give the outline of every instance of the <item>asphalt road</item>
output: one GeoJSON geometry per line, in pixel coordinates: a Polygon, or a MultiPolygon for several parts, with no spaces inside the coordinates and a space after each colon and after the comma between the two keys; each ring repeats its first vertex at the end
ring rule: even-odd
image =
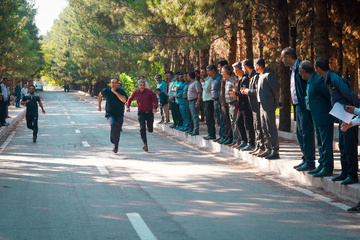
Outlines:
{"type": "Polygon", "coordinates": [[[37,143],[32,143],[31,131],[26,128],[25,121],[20,125],[10,142],[0,154],[0,239],[122,239],[126,240],[147,239],[202,239],[206,240],[243,239],[359,239],[360,233],[359,214],[349,214],[338,208],[263,178],[260,174],[256,174],[241,166],[225,164],[218,158],[157,132],[148,135],[149,141],[149,153],[142,151],[142,144],[139,133],[138,123],[130,120],[125,120],[118,154],[111,153],[112,145],[109,140],[109,125],[104,117],[104,112],[99,113],[94,106],[80,101],[74,94],[53,91],[42,93],[44,107],[47,113],[39,116],[39,134],[37,143]]]}

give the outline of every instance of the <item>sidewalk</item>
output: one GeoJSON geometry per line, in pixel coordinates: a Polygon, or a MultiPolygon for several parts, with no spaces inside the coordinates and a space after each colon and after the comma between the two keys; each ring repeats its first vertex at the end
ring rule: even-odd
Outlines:
{"type": "Polygon", "coordinates": [[[15,125],[24,118],[26,112],[26,108],[23,106],[22,106],[19,108],[17,108],[11,104],[9,107],[8,112],[10,118],[8,118],[7,117],[6,122],[10,124],[7,126],[1,126],[0,129],[0,140],[4,140],[2,138],[8,134],[14,125],[15,125]]]}
{"type": "MultiPolygon", "coordinates": [[[[192,144],[205,148],[215,153],[223,153],[228,155],[245,161],[261,169],[273,172],[284,178],[289,179],[289,181],[296,181],[301,184],[314,187],[318,187],[354,202],[358,202],[360,199],[360,183],[353,184],[348,186],[342,185],[338,182],[331,181],[332,177],[316,178],[306,172],[299,172],[292,167],[300,163],[302,155],[295,134],[286,132],[279,131],[280,149],[280,160],[268,160],[256,157],[248,153],[237,150],[227,146],[216,143],[212,141],[204,140],[203,137],[208,135],[206,125],[200,122],[200,135],[196,136],[190,136],[189,134],[170,128],[170,124],[157,124],[161,119],[160,113],[154,114],[154,127],[167,133],[185,140],[192,144]]],[[[337,150],[334,150],[334,176],[340,173],[341,169],[340,160],[340,154],[337,150]]],[[[97,106],[97,98],[94,98],[82,92],[77,93],[81,100],[97,106]]],[[[130,113],[125,112],[125,117],[137,121],[137,109],[132,107],[130,113]]],[[[338,148],[334,144],[334,149],[338,148]]]]}

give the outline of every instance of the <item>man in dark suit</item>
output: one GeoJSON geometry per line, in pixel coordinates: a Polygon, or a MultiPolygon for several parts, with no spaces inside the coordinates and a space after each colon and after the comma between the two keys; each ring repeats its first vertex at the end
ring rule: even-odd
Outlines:
{"type": "Polygon", "coordinates": [[[299,66],[299,72],[302,78],[307,81],[307,95],[305,98],[305,102],[308,110],[310,110],[314,125],[315,133],[317,141],[318,150],[320,157],[318,161],[319,165],[316,169],[308,172],[310,174],[314,174],[313,177],[319,177],[332,176],[334,167],[333,152],[333,138],[334,120],[333,116],[328,113],[332,110],[330,91],[329,91],[324,78],[316,74],[313,65],[310,61],[302,61],[299,66]]]}
{"type": "Polygon", "coordinates": [[[260,102],[260,108],[261,124],[263,129],[265,145],[266,145],[266,151],[257,157],[264,157],[267,159],[279,159],[279,145],[278,134],[276,125],[275,112],[279,102],[279,89],[280,87],[274,74],[266,70],[265,69],[265,62],[261,57],[254,62],[255,70],[259,75],[257,98],[258,102],[260,102]]]}
{"type": "Polygon", "coordinates": [[[291,48],[284,48],[281,53],[281,60],[285,66],[290,66],[290,89],[292,102],[295,109],[296,115],[296,131],[297,137],[302,153],[302,162],[298,165],[293,167],[299,171],[306,171],[315,169],[315,162],[314,164],[315,156],[314,129],[311,114],[306,108],[305,100],[307,84],[301,77],[299,73],[298,67],[301,61],[297,57],[295,50],[291,48]]]}
{"type": "MultiPolygon", "coordinates": [[[[340,127],[342,123],[341,119],[339,122],[339,143],[341,162],[341,166],[342,170],[341,174],[333,178],[332,177],[332,181],[342,181],[341,184],[346,185],[356,183],[358,182],[358,177],[357,173],[358,169],[358,158],[357,160],[358,152],[357,148],[358,142],[358,126],[350,128],[346,132],[342,132],[340,127]]],[[[325,78],[325,82],[326,82],[329,88],[331,96],[331,100],[333,104],[337,103],[337,102],[344,106],[349,105],[359,107],[359,100],[356,94],[351,89],[349,81],[342,75],[336,73],[329,68],[329,63],[327,59],[322,57],[316,59],[314,67],[317,74],[325,78]]]]}
{"type": "Polygon", "coordinates": [[[258,155],[263,153],[265,149],[263,137],[263,133],[261,125],[260,110],[260,106],[258,101],[257,100],[257,91],[259,76],[255,71],[253,66],[253,62],[251,60],[245,59],[242,63],[242,67],[244,72],[249,76],[250,80],[249,84],[249,88],[242,89],[241,92],[243,94],[248,95],[252,113],[253,115],[253,122],[256,140],[255,146],[255,150],[251,152],[250,153],[254,155],[258,155]]]}

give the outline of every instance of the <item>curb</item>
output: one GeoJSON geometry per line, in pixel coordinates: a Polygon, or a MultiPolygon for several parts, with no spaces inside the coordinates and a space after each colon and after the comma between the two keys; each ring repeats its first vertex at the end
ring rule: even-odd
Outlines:
{"type": "Polygon", "coordinates": [[[22,112],[13,119],[10,121],[8,126],[2,127],[0,129],[0,139],[1,139],[9,133],[13,126],[17,124],[24,118],[26,113],[26,109],[25,108],[22,112]]]}

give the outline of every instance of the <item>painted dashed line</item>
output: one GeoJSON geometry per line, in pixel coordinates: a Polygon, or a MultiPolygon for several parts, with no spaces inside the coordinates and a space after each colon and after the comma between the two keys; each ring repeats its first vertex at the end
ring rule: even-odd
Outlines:
{"type": "Polygon", "coordinates": [[[89,143],[86,141],[82,141],[83,146],[86,147],[90,147],[89,143]]]}
{"type": "Polygon", "coordinates": [[[151,231],[138,213],[128,213],[126,214],[135,230],[139,236],[141,240],[155,240],[157,239],[151,231]]]}
{"type": "Polygon", "coordinates": [[[95,164],[100,173],[104,175],[108,175],[109,173],[105,166],[104,167],[103,163],[99,162],[96,162],[95,164]]]}
{"type": "Polygon", "coordinates": [[[70,119],[70,116],[67,116],[68,119],[70,119]]]}
{"type": "Polygon", "coordinates": [[[8,144],[9,144],[16,132],[14,130],[11,134],[6,140],[0,147],[0,153],[5,149],[8,144]]]}
{"type": "Polygon", "coordinates": [[[64,114],[68,114],[68,112],[64,112],[64,114]]]}
{"type": "Polygon", "coordinates": [[[78,129],[75,129],[75,133],[80,134],[82,132],[78,129]]]}
{"type": "Polygon", "coordinates": [[[76,123],[73,121],[69,122],[74,125],[76,123]]]}

